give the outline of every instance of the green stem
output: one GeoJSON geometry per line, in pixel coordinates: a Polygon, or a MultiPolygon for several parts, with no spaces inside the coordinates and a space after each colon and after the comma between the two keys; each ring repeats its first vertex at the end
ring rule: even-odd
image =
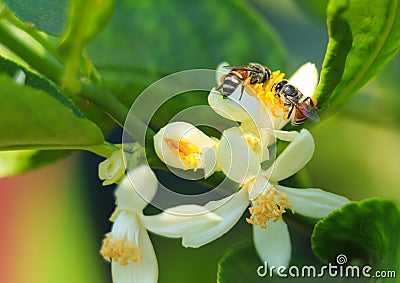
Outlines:
{"type": "MultiPolygon", "coordinates": [[[[111,117],[124,129],[126,120],[129,113],[129,109],[112,94],[108,89],[96,87],[90,84],[82,83],[82,87],[81,92],[79,95],[83,98],[87,99],[96,105],[101,108],[111,117]]],[[[143,146],[145,146],[145,139],[146,134],[153,136],[155,133],[150,129],[141,121],[136,117],[132,115],[129,115],[129,127],[125,129],[133,138],[143,146]]]]}
{"type": "Polygon", "coordinates": [[[81,91],[78,95],[83,98],[88,100],[107,112],[107,114],[111,116],[122,128],[125,122],[126,117],[129,111],[127,107],[123,104],[114,96],[106,89],[97,87],[92,85],[88,83],[82,83],[81,91]]]}

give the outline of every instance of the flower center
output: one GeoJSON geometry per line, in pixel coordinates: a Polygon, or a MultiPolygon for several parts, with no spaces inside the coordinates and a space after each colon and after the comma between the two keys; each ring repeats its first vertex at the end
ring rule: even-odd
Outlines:
{"type": "Polygon", "coordinates": [[[121,238],[116,240],[112,239],[112,234],[108,233],[104,239],[100,252],[104,259],[108,261],[112,260],[119,263],[124,266],[128,264],[129,261],[136,262],[140,262],[142,257],[141,252],[138,246],[133,243],[132,241],[128,241],[128,242],[121,238]]]}
{"type": "Polygon", "coordinates": [[[181,160],[184,162],[186,170],[191,168],[191,166],[193,167],[194,171],[196,171],[199,165],[199,158],[200,152],[199,150],[194,144],[180,140],[181,141],[177,141],[172,139],[166,139],[166,142],[168,146],[172,149],[177,152],[181,160]]]}
{"type": "Polygon", "coordinates": [[[272,73],[270,79],[266,82],[262,84],[258,84],[250,85],[254,91],[256,96],[261,100],[265,107],[268,107],[271,111],[271,113],[274,117],[279,118],[283,116],[283,114],[278,112],[278,110],[285,113],[288,111],[288,107],[284,106],[283,102],[280,98],[276,96],[276,92],[274,88],[276,84],[283,80],[285,74],[278,70],[273,72],[272,73]]]}
{"type": "Polygon", "coordinates": [[[246,218],[247,222],[254,225],[258,225],[264,229],[267,227],[266,224],[268,220],[272,219],[274,222],[282,218],[283,213],[285,213],[286,209],[290,209],[294,214],[294,209],[290,200],[286,198],[285,194],[275,189],[271,186],[267,191],[262,194],[260,194],[255,198],[253,202],[253,206],[249,208],[250,214],[251,214],[250,218],[246,218]]]}

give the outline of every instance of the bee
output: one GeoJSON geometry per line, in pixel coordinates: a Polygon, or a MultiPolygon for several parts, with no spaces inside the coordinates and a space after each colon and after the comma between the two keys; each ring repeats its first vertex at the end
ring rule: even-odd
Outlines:
{"type": "Polygon", "coordinates": [[[254,84],[265,83],[269,81],[271,77],[271,72],[269,68],[260,64],[256,63],[249,63],[249,65],[241,66],[226,66],[224,67],[231,70],[228,74],[223,76],[221,80],[221,84],[215,90],[221,90],[222,95],[226,97],[230,96],[241,83],[241,94],[239,100],[242,98],[243,94],[244,87],[244,83],[247,78],[250,78],[250,85],[254,84]]]}
{"type": "Polygon", "coordinates": [[[303,123],[308,119],[311,121],[316,123],[320,121],[320,119],[313,100],[309,97],[304,96],[297,88],[290,84],[289,84],[287,80],[283,80],[278,83],[275,86],[276,95],[283,100],[285,106],[290,107],[287,117],[289,118],[294,110],[294,117],[292,121],[292,125],[299,125],[303,123]]]}

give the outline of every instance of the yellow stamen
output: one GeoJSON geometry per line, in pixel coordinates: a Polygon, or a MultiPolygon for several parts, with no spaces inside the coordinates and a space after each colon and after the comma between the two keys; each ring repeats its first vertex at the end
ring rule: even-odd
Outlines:
{"type": "Polygon", "coordinates": [[[245,138],[250,147],[256,152],[259,152],[261,144],[261,143],[260,139],[256,136],[252,134],[247,134],[243,136],[245,137],[245,138]]]}
{"type": "Polygon", "coordinates": [[[250,85],[253,91],[248,93],[254,93],[253,95],[257,97],[261,100],[265,107],[267,107],[270,109],[271,113],[274,117],[279,118],[283,115],[278,113],[278,109],[282,110],[285,113],[290,109],[286,106],[285,106],[281,98],[276,95],[275,87],[277,83],[278,83],[284,79],[285,74],[278,70],[273,72],[272,73],[270,79],[266,82],[262,84],[258,84],[250,85]]]}
{"type": "Polygon", "coordinates": [[[199,165],[198,159],[199,159],[200,152],[199,150],[194,144],[180,140],[181,141],[177,141],[172,139],[165,139],[166,143],[169,147],[177,152],[180,158],[184,163],[185,165],[185,170],[191,169],[191,165],[193,167],[194,171],[196,171],[199,165]]]}
{"type": "Polygon", "coordinates": [[[112,238],[112,234],[108,233],[104,239],[100,252],[104,259],[110,262],[112,260],[118,262],[122,265],[128,265],[129,261],[136,262],[140,262],[142,257],[141,253],[140,248],[131,241],[126,241],[125,239],[121,239],[113,240],[112,238]]]}
{"type": "Polygon", "coordinates": [[[290,200],[286,198],[285,194],[277,190],[272,187],[270,187],[267,191],[259,195],[255,198],[253,202],[253,206],[249,208],[250,214],[251,214],[250,218],[246,218],[247,222],[254,225],[258,225],[264,229],[267,227],[266,224],[268,220],[272,219],[274,222],[282,218],[283,213],[285,213],[286,209],[290,209],[294,214],[294,209],[290,200]]]}

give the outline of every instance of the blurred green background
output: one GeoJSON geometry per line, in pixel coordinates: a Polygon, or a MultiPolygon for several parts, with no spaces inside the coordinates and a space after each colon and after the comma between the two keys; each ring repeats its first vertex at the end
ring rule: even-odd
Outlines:
{"type": "MultiPolygon", "coordinates": [[[[325,1],[311,0],[293,1],[289,0],[219,1],[188,2],[179,0],[169,2],[117,0],[114,16],[110,24],[89,46],[88,53],[110,87],[128,103],[147,86],[164,75],[189,68],[213,68],[224,59],[232,64],[246,64],[250,61],[257,61],[290,74],[300,65],[308,61],[315,62],[320,71],[328,38],[325,21],[325,1]]],[[[97,165],[102,159],[86,153],[80,153],[54,165],[15,177],[0,179],[2,209],[0,245],[1,249],[1,282],[36,282],[40,283],[61,282],[111,282],[110,265],[102,260],[98,252],[103,235],[110,230],[109,216],[113,210],[114,200],[111,187],[103,188],[97,178],[97,165]]],[[[343,109],[311,129],[316,145],[314,157],[307,167],[299,175],[299,179],[311,185],[357,200],[375,196],[400,199],[400,128],[400,100],[399,87],[400,59],[398,55],[378,76],[360,91],[359,95],[343,109]]],[[[178,240],[152,236],[158,259],[161,283],[200,282],[216,282],[217,262],[231,247],[251,237],[251,228],[243,219],[231,232],[211,244],[196,250],[183,248],[178,240]]],[[[298,238],[296,248],[309,253],[309,240],[298,238]]],[[[116,131],[108,138],[115,142],[120,142],[120,131],[116,131]]],[[[309,229],[301,226],[292,229],[308,233],[309,229]]],[[[63,22],[54,25],[54,34],[61,31],[57,26],[63,22]]],[[[9,1],[10,6],[18,1],[9,1]]]]}

